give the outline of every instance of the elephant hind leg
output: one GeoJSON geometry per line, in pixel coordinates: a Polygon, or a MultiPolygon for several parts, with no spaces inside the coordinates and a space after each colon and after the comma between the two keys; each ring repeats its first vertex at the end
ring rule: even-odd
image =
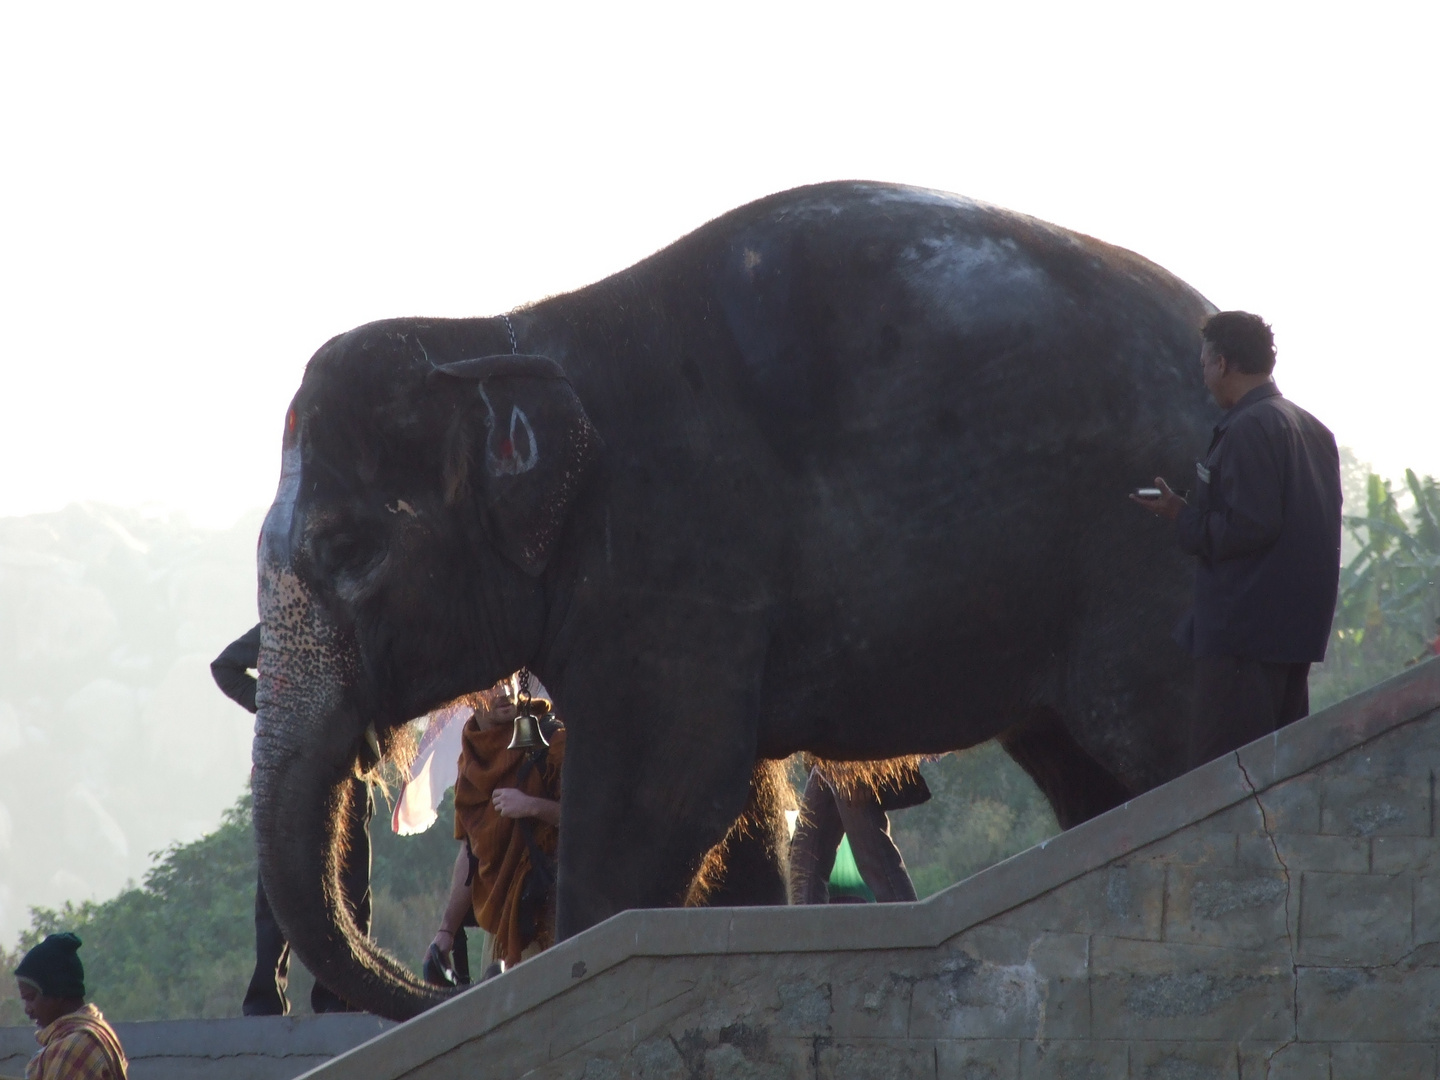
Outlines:
{"type": "Polygon", "coordinates": [[[707,853],[685,899],[686,906],[740,906],[785,905],[788,900],[788,859],[789,835],[784,811],[795,808],[795,798],[782,762],[761,760],[755,766],[746,807],[722,841],[707,853]]]}
{"type": "Polygon", "coordinates": [[[1068,829],[1123,803],[1132,794],[1078,744],[1057,716],[1051,710],[1042,710],[999,736],[1000,745],[1028,774],[1048,800],[1062,829],[1068,829]]]}

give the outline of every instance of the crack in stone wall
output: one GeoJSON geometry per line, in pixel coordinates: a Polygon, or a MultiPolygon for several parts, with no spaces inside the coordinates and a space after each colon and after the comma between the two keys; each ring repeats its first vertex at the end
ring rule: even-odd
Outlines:
{"type": "Polygon", "coordinates": [[[1281,853],[1269,815],[1261,799],[1258,791],[1237,751],[1234,756],[1242,778],[1261,816],[1261,825],[1283,875],[1285,884],[1284,898],[1285,927],[1291,963],[1292,996],[1291,1005],[1292,1034],[1289,1040],[1265,1056],[1265,1078],[1269,1078],[1274,1057],[1299,1041],[1299,972],[1298,953],[1293,926],[1290,903],[1293,887],[1290,869],[1281,853]]]}

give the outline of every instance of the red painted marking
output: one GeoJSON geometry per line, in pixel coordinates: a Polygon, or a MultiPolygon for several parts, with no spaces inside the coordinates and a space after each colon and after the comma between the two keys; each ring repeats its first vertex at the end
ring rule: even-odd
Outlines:
{"type": "Polygon", "coordinates": [[[510,439],[506,439],[500,444],[499,451],[499,457],[506,458],[513,456],[513,445],[510,439]]]}

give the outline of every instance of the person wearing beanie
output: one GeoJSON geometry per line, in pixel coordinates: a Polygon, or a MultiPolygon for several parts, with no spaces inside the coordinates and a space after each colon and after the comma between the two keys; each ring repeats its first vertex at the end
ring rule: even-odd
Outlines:
{"type": "Polygon", "coordinates": [[[129,1063],[116,1033],[96,1007],[85,1002],[84,969],[77,952],[83,942],[73,933],[51,934],[27,952],[14,972],[27,1017],[39,1026],[36,1037],[42,1049],[27,1064],[26,1080],[127,1080],[129,1063]]]}

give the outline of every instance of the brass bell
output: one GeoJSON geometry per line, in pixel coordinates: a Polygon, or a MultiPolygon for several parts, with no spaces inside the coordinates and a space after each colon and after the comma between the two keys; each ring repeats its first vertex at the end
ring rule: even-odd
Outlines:
{"type": "Polygon", "coordinates": [[[541,730],[539,718],[527,710],[516,715],[512,738],[507,748],[514,750],[535,750],[549,745],[541,730]]]}

